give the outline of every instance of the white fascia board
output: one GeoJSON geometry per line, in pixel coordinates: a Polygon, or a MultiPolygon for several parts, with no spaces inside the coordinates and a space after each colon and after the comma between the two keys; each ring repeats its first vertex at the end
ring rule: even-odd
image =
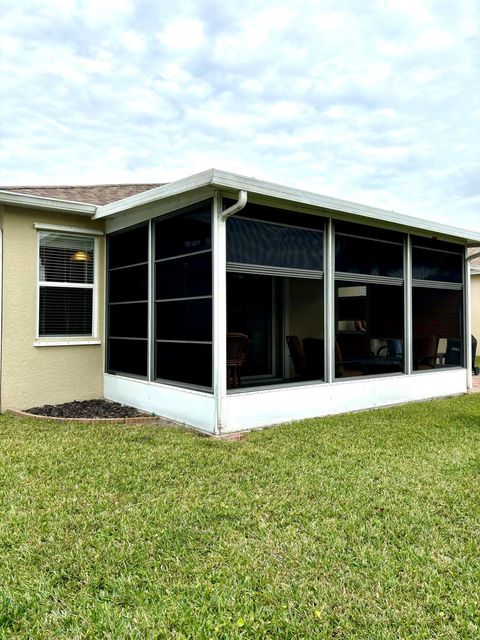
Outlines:
{"type": "Polygon", "coordinates": [[[214,170],[207,170],[207,171],[187,177],[147,191],[113,202],[113,203],[98,207],[93,219],[100,219],[112,215],[116,213],[125,211],[163,199],[207,186],[212,184],[214,170]]]}
{"type": "Polygon", "coordinates": [[[344,213],[368,220],[385,222],[411,231],[416,230],[445,237],[460,239],[470,246],[480,243],[480,231],[467,230],[399,213],[314,193],[215,169],[211,169],[206,171],[130,197],[98,208],[94,219],[105,217],[113,214],[202,187],[210,186],[214,189],[246,190],[250,194],[260,195],[275,200],[314,207],[332,214],[336,212],[344,213]]]}
{"type": "Polygon", "coordinates": [[[90,204],[44,197],[40,196],[35,196],[26,194],[0,190],[0,203],[11,206],[50,210],[51,211],[58,211],[64,213],[89,216],[90,217],[94,215],[97,209],[96,205],[90,204]]]}
{"type": "Polygon", "coordinates": [[[480,242],[480,231],[468,230],[427,220],[396,212],[330,197],[277,184],[244,177],[218,170],[213,170],[214,174],[213,185],[218,188],[242,189],[252,193],[282,200],[316,207],[327,210],[331,213],[340,212],[350,214],[372,220],[377,220],[411,229],[416,229],[445,236],[449,236],[467,240],[469,245],[480,242]]]}

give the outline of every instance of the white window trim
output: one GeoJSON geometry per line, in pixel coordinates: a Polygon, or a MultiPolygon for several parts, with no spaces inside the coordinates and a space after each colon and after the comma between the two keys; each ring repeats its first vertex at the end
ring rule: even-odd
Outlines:
{"type": "Polygon", "coordinates": [[[104,236],[104,232],[102,230],[79,227],[39,223],[34,223],[33,225],[35,229],[40,230],[55,231],[63,233],[77,235],[75,234],[80,234],[86,236],[104,236]]]}
{"type": "Polygon", "coordinates": [[[75,339],[71,340],[59,340],[55,341],[47,340],[35,340],[32,346],[39,347],[46,347],[69,346],[77,346],[100,345],[102,341],[98,340],[86,340],[75,339]]]}
{"type": "Polygon", "coordinates": [[[34,227],[37,231],[36,274],[36,316],[35,339],[33,343],[34,347],[55,346],[76,346],[101,344],[98,329],[98,292],[99,270],[98,258],[99,254],[99,236],[105,235],[101,231],[72,227],[34,223],[34,227]],[[86,237],[93,238],[94,263],[93,284],[80,283],[47,282],[40,280],[40,240],[42,236],[42,231],[53,231],[68,236],[86,237]],[[40,290],[41,286],[46,287],[88,288],[92,290],[92,314],[91,335],[73,335],[43,336],[39,335],[40,313],[40,290]]]}

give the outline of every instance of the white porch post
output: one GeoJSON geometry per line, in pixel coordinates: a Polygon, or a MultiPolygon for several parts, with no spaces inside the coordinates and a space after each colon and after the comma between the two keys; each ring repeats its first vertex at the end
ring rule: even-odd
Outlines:
{"type": "Polygon", "coordinates": [[[412,320],[413,316],[412,299],[412,252],[411,237],[408,233],[405,244],[404,257],[404,352],[405,374],[410,375],[413,369],[413,324],[412,320]]]}
{"type": "Polygon", "coordinates": [[[213,389],[215,401],[215,421],[214,430],[215,434],[221,434],[224,421],[224,407],[227,390],[226,341],[226,222],[221,216],[222,206],[221,194],[216,190],[213,199],[212,223],[213,255],[213,380],[213,389]]]}
{"type": "Polygon", "coordinates": [[[330,218],[327,223],[325,229],[325,249],[324,272],[325,287],[324,320],[325,350],[325,382],[330,383],[334,381],[335,377],[335,342],[336,338],[335,333],[335,276],[334,272],[335,266],[334,227],[334,221],[330,218]]]}
{"type": "Polygon", "coordinates": [[[473,367],[472,356],[471,333],[472,332],[471,323],[471,274],[470,261],[465,259],[467,255],[464,255],[464,262],[465,266],[464,271],[464,292],[464,328],[465,332],[464,341],[466,376],[467,389],[472,389],[472,371],[473,367]]]}

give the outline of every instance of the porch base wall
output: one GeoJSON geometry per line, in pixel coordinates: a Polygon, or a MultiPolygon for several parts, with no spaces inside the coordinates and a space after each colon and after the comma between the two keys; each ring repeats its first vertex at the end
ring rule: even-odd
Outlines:
{"type": "Polygon", "coordinates": [[[222,433],[235,432],[303,419],[343,413],[465,393],[467,389],[467,373],[465,369],[456,369],[418,373],[410,376],[401,376],[339,381],[332,384],[317,383],[306,386],[293,386],[288,388],[262,389],[228,395],[225,399],[222,433]]]}
{"type": "MultiPolygon", "coordinates": [[[[223,407],[224,411],[221,434],[244,431],[297,420],[337,414],[461,394],[467,392],[467,377],[465,368],[418,373],[413,375],[339,381],[332,384],[319,383],[285,388],[266,388],[232,394],[224,398],[223,407]]],[[[216,426],[215,399],[213,395],[190,389],[186,389],[114,375],[104,374],[105,398],[127,404],[210,434],[218,433],[216,426]]]]}
{"type": "Polygon", "coordinates": [[[215,402],[213,394],[209,394],[204,392],[124,377],[117,375],[104,374],[104,394],[106,399],[130,405],[144,411],[150,412],[155,414],[192,427],[209,434],[215,434],[215,402]]]}

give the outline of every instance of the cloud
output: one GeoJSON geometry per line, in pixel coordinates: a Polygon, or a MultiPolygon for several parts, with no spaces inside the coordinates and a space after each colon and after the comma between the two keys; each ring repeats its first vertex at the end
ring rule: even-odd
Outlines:
{"type": "Polygon", "coordinates": [[[91,0],[5,0],[0,28],[0,156],[3,184],[169,180],[214,166],[331,195],[454,223],[480,227],[478,212],[480,197],[478,139],[480,125],[479,70],[479,42],[480,6],[470,0],[376,0],[361,7],[356,1],[300,0],[296,3],[248,0],[239,4],[217,0],[180,0],[176,3],[159,3],[154,0],[109,0],[100,4],[91,0]]]}

